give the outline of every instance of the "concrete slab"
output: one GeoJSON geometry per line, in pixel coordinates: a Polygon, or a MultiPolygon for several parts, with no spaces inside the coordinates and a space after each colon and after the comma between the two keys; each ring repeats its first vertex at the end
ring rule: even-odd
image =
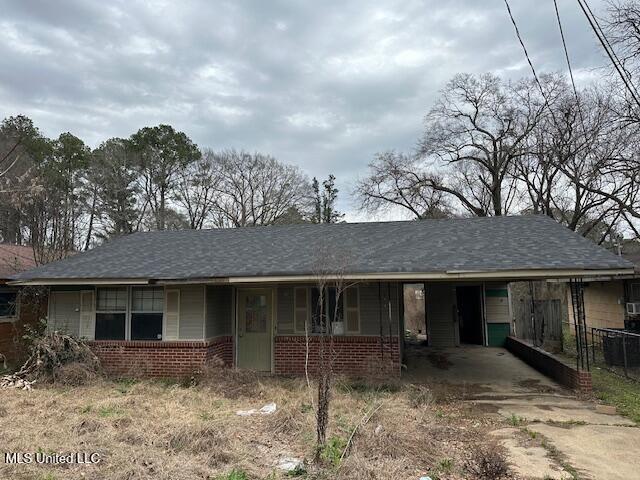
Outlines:
{"type": "Polygon", "coordinates": [[[486,386],[496,393],[503,393],[559,392],[563,390],[557,384],[504,349],[478,346],[465,346],[453,348],[434,348],[417,345],[408,345],[407,350],[407,373],[403,376],[407,380],[415,383],[428,382],[447,382],[459,384],[470,384],[486,386]]]}
{"type": "Polygon", "coordinates": [[[554,460],[548,456],[548,451],[542,447],[538,446],[526,446],[522,445],[518,438],[522,433],[517,429],[513,428],[506,428],[492,432],[492,435],[496,436],[507,451],[508,460],[511,465],[513,471],[517,474],[519,478],[525,478],[535,480],[570,480],[572,475],[554,462],[554,460]]]}
{"type": "Polygon", "coordinates": [[[627,418],[617,415],[599,413],[594,404],[576,399],[556,398],[551,397],[539,398],[500,400],[494,401],[488,400],[474,403],[489,403],[498,409],[498,413],[506,418],[511,418],[513,414],[518,417],[524,418],[528,421],[549,422],[554,422],[570,424],[578,424],[582,423],[598,425],[625,426],[635,426],[634,422],[627,418]]]}
{"type": "Polygon", "coordinates": [[[545,436],[549,442],[565,456],[569,464],[578,470],[584,478],[615,480],[627,480],[638,477],[640,470],[640,429],[632,427],[621,427],[602,425],[585,425],[566,428],[543,424],[531,424],[528,428],[545,436]]]}

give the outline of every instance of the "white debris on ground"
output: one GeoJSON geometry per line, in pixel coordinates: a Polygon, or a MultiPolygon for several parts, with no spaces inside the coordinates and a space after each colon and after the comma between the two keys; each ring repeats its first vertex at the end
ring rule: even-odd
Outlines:
{"type": "Polygon", "coordinates": [[[284,471],[289,472],[299,471],[304,469],[304,464],[303,460],[291,457],[282,457],[277,461],[276,466],[280,469],[284,471]]]}
{"type": "Polygon", "coordinates": [[[5,375],[0,378],[0,388],[12,388],[25,390],[30,391],[35,381],[29,381],[16,375],[5,375]]]}
{"type": "Polygon", "coordinates": [[[272,414],[276,412],[277,408],[276,403],[272,402],[263,406],[263,407],[259,409],[240,410],[236,411],[236,415],[241,416],[249,416],[257,414],[266,415],[272,414]]]}

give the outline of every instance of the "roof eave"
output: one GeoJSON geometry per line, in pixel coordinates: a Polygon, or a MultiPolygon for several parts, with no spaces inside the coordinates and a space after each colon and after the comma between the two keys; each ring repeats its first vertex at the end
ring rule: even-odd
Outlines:
{"type": "MultiPolygon", "coordinates": [[[[606,277],[612,278],[627,277],[634,274],[634,268],[615,268],[613,269],[536,269],[482,271],[478,270],[452,270],[441,272],[396,272],[360,273],[329,275],[322,275],[325,280],[373,281],[377,280],[396,281],[436,281],[459,280],[505,280],[554,279],[606,277]]],[[[95,278],[37,279],[15,280],[7,283],[11,285],[23,286],[106,285],[189,284],[238,284],[312,282],[317,281],[318,275],[303,274],[305,275],[266,275],[201,278],[155,279],[147,278],[95,278]]]]}

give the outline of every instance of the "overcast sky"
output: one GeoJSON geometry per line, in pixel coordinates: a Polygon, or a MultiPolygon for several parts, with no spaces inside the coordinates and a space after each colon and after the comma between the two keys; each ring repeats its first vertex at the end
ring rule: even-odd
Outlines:
{"type": "MultiPolygon", "coordinates": [[[[0,115],[26,114],[51,138],[69,130],[93,147],[111,136],[127,137],[141,127],[167,123],[185,132],[201,147],[223,148],[232,147],[264,152],[301,167],[308,175],[323,178],[333,172],[339,179],[342,209],[349,212],[348,219],[360,218],[349,196],[354,179],[364,174],[374,153],[385,149],[410,150],[421,131],[422,119],[445,82],[457,72],[480,73],[490,71],[511,78],[530,74],[502,0],[364,1],[176,1],[0,0],[0,115]]],[[[552,0],[510,0],[513,11],[538,72],[566,70],[552,0]]],[[[558,0],[572,61],[579,82],[596,76],[605,61],[576,1],[558,0]]],[[[604,3],[590,1],[596,13],[603,12],[604,3]]]]}

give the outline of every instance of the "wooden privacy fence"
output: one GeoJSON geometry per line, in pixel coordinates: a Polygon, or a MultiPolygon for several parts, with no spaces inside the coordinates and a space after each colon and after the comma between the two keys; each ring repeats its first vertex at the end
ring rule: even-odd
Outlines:
{"type": "Polygon", "coordinates": [[[514,302],[513,309],[515,336],[521,339],[530,341],[535,345],[541,345],[546,341],[561,341],[562,337],[562,327],[561,302],[559,299],[543,300],[535,300],[532,308],[532,303],[530,299],[514,302]]]}

